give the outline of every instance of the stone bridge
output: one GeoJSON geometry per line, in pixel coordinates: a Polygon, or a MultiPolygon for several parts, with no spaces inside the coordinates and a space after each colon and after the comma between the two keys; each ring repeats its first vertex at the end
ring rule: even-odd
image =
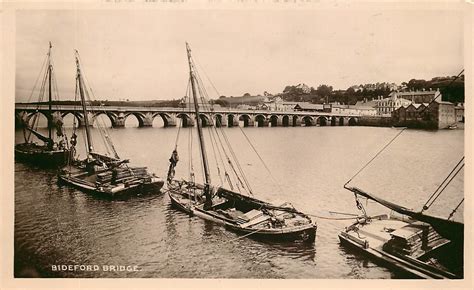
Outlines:
{"type": "MultiPolygon", "coordinates": [[[[221,108],[214,111],[204,110],[200,113],[199,120],[203,126],[223,126],[232,127],[240,125],[246,127],[250,126],[265,127],[272,126],[270,127],[283,126],[287,127],[304,126],[352,126],[358,124],[360,116],[356,115],[338,114],[327,112],[278,111],[254,110],[242,110],[221,108]]],[[[74,115],[81,127],[85,124],[85,117],[87,117],[90,125],[93,125],[99,115],[105,115],[110,121],[113,127],[124,127],[126,119],[133,115],[138,121],[139,127],[143,127],[152,126],[155,118],[161,118],[165,127],[176,126],[180,124],[184,127],[194,126],[195,120],[193,109],[185,108],[140,107],[98,106],[89,106],[87,116],[84,116],[80,106],[68,105],[62,105],[60,106],[53,106],[53,113],[59,114],[64,117],[70,114],[74,115]]],[[[45,117],[48,110],[48,105],[20,104],[15,104],[15,124],[17,125],[23,122],[29,123],[30,119],[36,114],[43,114],[45,117]]]]}

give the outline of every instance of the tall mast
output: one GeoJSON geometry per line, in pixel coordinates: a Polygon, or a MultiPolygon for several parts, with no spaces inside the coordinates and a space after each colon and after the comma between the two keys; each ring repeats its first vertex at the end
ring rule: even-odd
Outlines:
{"type": "Polygon", "coordinates": [[[86,133],[86,143],[87,149],[86,147],[87,155],[93,150],[93,149],[90,130],[89,126],[87,109],[86,106],[86,100],[85,100],[81,73],[79,60],[77,51],[76,49],[76,53],[75,58],[76,56],[77,75],[76,80],[78,84],[82,107],[84,117],[84,121],[86,133]]]}
{"type": "MultiPolygon", "coordinates": [[[[50,41],[49,43],[48,60],[48,80],[49,84],[48,101],[48,129],[48,139],[52,140],[52,127],[53,123],[52,112],[52,90],[51,86],[52,82],[52,73],[51,54],[51,50],[52,46],[50,41]]],[[[49,141],[50,142],[48,145],[50,146],[52,145],[51,143],[53,141],[49,141]]]]}
{"type": "Polygon", "coordinates": [[[197,127],[202,158],[203,162],[205,179],[206,191],[205,189],[206,200],[210,202],[210,196],[209,192],[208,187],[211,183],[208,162],[206,153],[204,140],[202,130],[202,126],[199,119],[200,119],[199,107],[197,97],[196,95],[195,82],[193,67],[191,57],[191,50],[188,43],[186,41],[186,46],[189,66],[190,72],[190,76],[194,105],[195,110],[197,127]]]}

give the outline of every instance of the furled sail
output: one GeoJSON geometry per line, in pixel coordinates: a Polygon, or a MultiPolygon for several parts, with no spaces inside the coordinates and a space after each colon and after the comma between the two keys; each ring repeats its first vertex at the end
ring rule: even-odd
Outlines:
{"type": "Polygon", "coordinates": [[[60,137],[64,135],[63,128],[63,119],[60,113],[58,112],[52,114],[52,127],[53,125],[56,130],[56,133],[58,137],[60,137]]]}
{"type": "Polygon", "coordinates": [[[454,221],[437,217],[426,215],[420,212],[416,212],[412,210],[388,201],[368,193],[358,188],[354,187],[344,187],[358,195],[371,199],[384,206],[399,213],[413,218],[420,221],[425,222],[429,224],[442,236],[449,239],[453,242],[458,242],[462,243],[464,238],[464,224],[454,221]]]}

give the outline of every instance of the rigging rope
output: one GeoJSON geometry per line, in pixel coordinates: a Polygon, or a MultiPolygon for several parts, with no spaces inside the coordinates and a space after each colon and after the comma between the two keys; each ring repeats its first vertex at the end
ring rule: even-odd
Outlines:
{"type": "MultiPolygon", "coordinates": [[[[177,126],[178,124],[178,130],[175,142],[175,150],[177,150],[178,143],[180,135],[181,127],[183,124],[182,119],[180,119],[181,123],[181,125],[180,127],[178,123],[177,126]]],[[[189,78],[187,86],[185,93],[185,97],[188,96],[190,85],[190,81],[191,81],[189,78]]],[[[185,108],[183,106],[183,113],[185,108]]]]}
{"type": "MultiPolygon", "coordinates": [[[[281,186],[280,185],[276,180],[273,175],[271,171],[266,164],[256,149],[253,145],[248,137],[240,126],[238,126],[240,130],[245,137],[247,141],[250,145],[264,166],[273,182],[276,184],[280,192],[282,192],[281,186]]],[[[220,95],[217,89],[206,73],[202,66],[197,62],[201,69],[199,70],[203,71],[205,76],[217,94],[218,95],[220,95]]],[[[250,186],[241,166],[237,164],[239,171],[240,171],[247,184],[248,188],[250,186]]],[[[199,75],[198,76],[199,80],[202,85],[202,81],[199,75]]],[[[238,159],[235,159],[237,163],[238,163],[238,159]]],[[[225,136],[224,132],[221,133],[225,136]]],[[[227,143],[228,146],[231,145],[227,143]]],[[[226,141],[228,141],[227,139],[226,137],[226,141]]],[[[222,127],[221,130],[223,131],[222,127]]],[[[234,154],[233,157],[235,157],[234,154]]],[[[207,97],[207,92],[206,95],[207,97]]]]}
{"type": "MultiPolygon", "coordinates": [[[[361,172],[383,151],[403,132],[408,128],[405,127],[388,143],[366,164],[344,184],[344,187],[346,187],[348,183],[349,183],[361,172]]],[[[450,87],[454,82],[454,81],[462,75],[464,71],[464,69],[462,69],[460,73],[444,88],[446,88],[450,87]]],[[[439,95],[432,99],[429,104],[424,108],[420,112],[420,113],[424,111],[425,109],[429,107],[429,105],[430,104],[436,100],[441,94],[439,94],[439,95]]]]}
{"type": "Polygon", "coordinates": [[[423,207],[421,212],[428,210],[443,192],[450,183],[456,176],[464,166],[464,155],[461,159],[452,170],[448,175],[433,193],[429,198],[423,207]],[[454,171],[454,176],[453,174],[454,171]]]}
{"type": "Polygon", "coordinates": [[[239,128],[242,133],[243,134],[253,150],[256,154],[264,166],[271,178],[273,182],[278,188],[281,194],[283,191],[280,185],[276,180],[273,175],[271,171],[266,164],[248,137],[245,133],[243,129],[239,126],[239,128]]]}
{"type": "Polygon", "coordinates": [[[448,220],[450,220],[461,205],[464,201],[464,197],[461,201],[456,207],[450,214],[448,218],[448,220]]]}
{"type": "MultiPolygon", "coordinates": [[[[46,55],[40,68],[40,70],[36,79],[33,87],[29,96],[26,103],[30,103],[33,95],[38,84],[38,82],[41,76],[43,76],[43,72],[48,59],[49,59],[49,51],[46,55]]],[[[26,144],[30,142],[31,135],[31,131],[26,130],[26,127],[29,127],[34,128],[35,126],[37,113],[33,115],[32,125],[30,126],[31,121],[31,117],[28,121],[23,128],[23,133],[26,144]]],[[[41,87],[40,89],[40,93],[38,99],[42,100],[41,91],[41,87]]],[[[39,102],[36,107],[36,111],[38,111],[39,107],[39,102]]],[[[44,76],[45,78],[46,76],[46,72],[44,76]]]]}
{"type": "Polygon", "coordinates": [[[47,54],[44,59],[42,64],[38,75],[35,81],[34,85],[30,94],[27,100],[27,103],[30,103],[32,97],[35,91],[35,89],[37,85],[38,81],[43,74],[43,71],[45,67],[46,62],[48,59],[48,54],[47,54]]]}
{"type": "Polygon", "coordinates": [[[377,152],[377,154],[373,157],[360,169],[344,184],[344,187],[348,184],[359,174],[385,150],[398,136],[406,130],[406,128],[403,128],[403,129],[399,131],[399,133],[394,136],[381,150],[377,152]]]}
{"type": "MultiPolygon", "coordinates": [[[[220,144],[227,158],[227,160],[235,175],[238,181],[239,181],[243,188],[247,189],[248,193],[251,195],[253,194],[250,185],[236,156],[225,133],[220,127],[222,136],[225,141],[227,146],[224,146],[223,145],[222,141],[219,136],[216,128],[216,134],[219,138],[220,144]],[[234,167],[232,161],[227,154],[224,147],[227,147],[227,149],[234,160],[238,170],[238,174],[234,167]],[[241,176],[244,181],[240,180],[239,173],[241,176]]],[[[191,59],[191,63],[194,73],[195,79],[197,83],[201,101],[204,108],[208,105],[206,98],[208,96],[204,86],[202,80],[197,72],[193,59],[191,59]]],[[[213,112],[212,108],[207,108],[213,116],[213,112]]],[[[200,119],[196,118],[198,121],[200,119]]],[[[239,188],[238,183],[237,186],[239,188]]]]}
{"type": "MultiPolygon", "coordinates": [[[[439,97],[442,95],[440,94],[437,95],[437,96],[430,101],[426,107],[422,108],[418,114],[420,114],[424,112],[429,106],[432,103],[439,97]]],[[[445,89],[449,87],[464,73],[464,69],[462,69],[460,73],[452,80],[451,81],[445,88],[445,89]]]]}
{"type": "Polygon", "coordinates": [[[212,138],[213,138],[212,129],[210,126],[209,128],[211,143],[210,141],[213,152],[214,158],[216,162],[217,173],[220,180],[220,186],[224,185],[222,184],[224,183],[222,178],[220,169],[218,159],[216,152],[215,146],[213,141],[212,138]]]}
{"type": "MultiPolygon", "coordinates": [[[[38,102],[36,108],[36,112],[33,116],[33,120],[32,123],[31,128],[36,131],[38,130],[39,122],[39,107],[41,102],[43,101],[46,88],[46,84],[48,77],[48,71],[46,71],[44,75],[43,81],[42,81],[39,94],[38,102]]],[[[26,142],[29,143],[32,135],[32,132],[28,130],[28,134],[26,138],[26,142]]],[[[48,64],[49,66],[49,62],[48,60],[48,64]]]]}
{"type": "MultiPolygon", "coordinates": [[[[104,120],[98,114],[99,123],[98,130],[101,137],[103,143],[108,154],[114,153],[113,154],[115,158],[120,159],[120,158],[110,138],[110,135],[104,120]]],[[[98,100],[97,99],[92,88],[91,83],[85,75],[85,71],[81,66],[81,72],[82,70],[81,76],[83,79],[84,86],[87,99],[89,106],[92,106],[92,100],[89,94],[89,89],[94,100],[98,100]]],[[[82,60],[79,54],[77,52],[77,57],[82,65],[82,60]]],[[[107,115],[106,111],[102,108],[101,112],[107,115]]],[[[128,166],[126,163],[125,165],[127,168],[128,166]]]]}

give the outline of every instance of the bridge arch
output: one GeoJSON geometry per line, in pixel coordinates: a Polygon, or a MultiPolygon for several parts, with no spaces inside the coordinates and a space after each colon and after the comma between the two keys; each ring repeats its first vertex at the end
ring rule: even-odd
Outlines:
{"type": "Polygon", "coordinates": [[[214,123],[216,127],[222,127],[223,121],[223,116],[220,114],[214,114],[213,119],[214,119],[214,123]]]}
{"type": "Polygon", "coordinates": [[[117,116],[111,113],[107,112],[96,112],[92,117],[92,119],[89,125],[92,126],[98,125],[107,126],[108,125],[102,118],[104,114],[110,121],[110,126],[112,127],[116,127],[116,124],[117,116]],[[103,122],[103,124],[97,124],[97,122],[103,122]]]}
{"type": "Polygon", "coordinates": [[[356,126],[358,123],[358,119],[355,117],[351,117],[348,121],[348,125],[351,126],[356,126]]]}
{"type": "Polygon", "coordinates": [[[340,117],[339,120],[339,126],[344,126],[345,124],[345,122],[344,117],[340,117]]]}
{"type": "Polygon", "coordinates": [[[336,116],[332,116],[330,119],[330,125],[333,126],[337,126],[337,118],[336,116]]]}
{"type": "Polygon", "coordinates": [[[208,115],[204,114],[200,113],[202,114],[199,114],[199,117],[202,127],[212,126],[212,123],[208,115]]]}
{"type": "Polygon", "coordinates": [[[28,115],[29,114],[25,111],[17,111],[19,112],[15,112],[15,128],[20,128],[24,127],[27,123],[26,123],[28,115]]]}
{"type": "Polygon", "coordinates": [[[180,113],[176,115],[176,117],[181,119],[182,127],[188,127],[193,126],[193,122],[190,116],[186,113],[180,113]]]}
{"type": "Polygon", "coordinates": [[[293,127],[300,126],[301,126],[301,121],[300,116],[297,115],[293,115],[291,124],[293,127]]]}
{"type": "Polygon", "coordinates": [[[62,119],[63,117],[64,126],[66,127],[70,127],[74,126],[74,119],[76,122],[76,126],[79,127],[84,125],[84,118],[82,114],[76,111],[66,111],[61,114],[62,119]],[[69,123],[69,118],[66,118],[70,115],[71,115],[73,119],[73,123],[69,123]]]}
{"type": "Polygon", "coordinates": [[[235,121],[235,116],[232,114],[228,114],[227,117],[227,123],[228,127],[234,127],[235,122],[236,120],[235,121]]]}
{"type": "Polygon", "coordinates": [[[304,126],[314,126],[315,124],[313,117],[309,116],[304,116],[302,119],[302,124],[303,122],[304,126]]]}
{"type": "Polygon", "coordinates": [[[265,116],[261,114],[259,114],[255,116],[255,122],[257,123],[257,127],[265,127],[265,126],[267,123],[268,122],[265,116]]]}
{"type": "Polygon", "coordinates": [[[38,121],[38,127],[46,127],[47,129],[48,123],[48,116],[45,111],[39,110],[34,112],[33,112],[26,115],[25,122],[28,126],[31,126],[33,124],[29,124],[34,120],[32,120],[36,114],[38,117],[36,118],[40,118],[38,121]]]}
{"type": "Polygon", "coordinates": [[[269,120],[270,122],[270,126],[272,127],[276,127],[278,126],[279,116],[275,115],[271,115],[269,119],[271,120],[269,120]]]}
{"type": "Polygon", "coordinates": [[[143,127],[144,125],[144,119],[146,118],[145,115],[137,112],[135,112],[131,113],[125,114],[123,120],[125,126],[126,124],[127,118],[132,115],[137,119],[138,123],[138,127],[143,127]]]}
{"type": "Polygon", "coordinates": [[[162,119],[163,123],[163,127],[168,127],[172,122],[172,118],[169,114],[163,113],[156,113],[152,115],[152,125],[154,120],[154,119],[159,116],[162,119]]]}
{"type": "Polygon", "coordinates": [[[243,127],[248,127],[253,125],[253,123],[251,117],[247,114],[243,114],[239,116],[239,121],[243,121],[243,127]]]}
{"type": "Polygon", "coordinates": [[[284,115],[282,118],[282,126],[284,127],[288,127],[290,123],[289,121],[289,117],[288,115],[284,115]]]}
{"type": "Polygon", "coordinates": [[[316,119],[316,123],[320,126],[326,126],[327,124],[327,118],[324,116],[320,116],[316,119]]]}

